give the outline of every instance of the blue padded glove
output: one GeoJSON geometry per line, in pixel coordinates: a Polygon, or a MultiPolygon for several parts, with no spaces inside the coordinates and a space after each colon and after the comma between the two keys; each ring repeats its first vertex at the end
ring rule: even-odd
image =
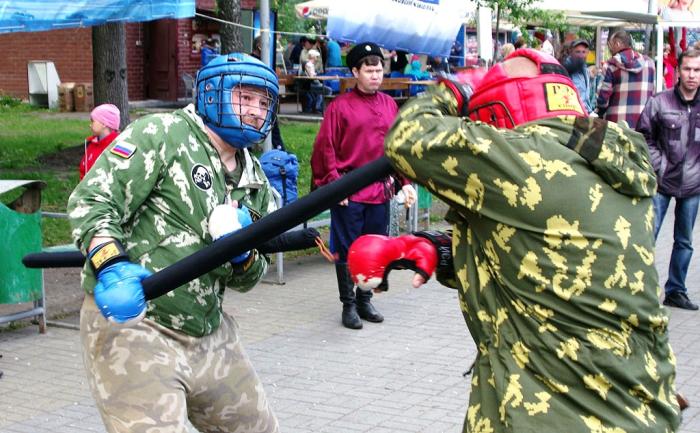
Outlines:
{"type": "Polygon", "coordinates": [[[98,282],[94,290],[95,301],[103,316],[110,321],[128,326],[137,323],[146,315],[146,302],[141,281],[153,274],[143,267],[127,261],[120,261],[102,268],[97,276],[98,282]]]}
{"type": "MultiPolygon", "coordinates": [[[[236,208],[229,204],[223,204],[215,207],[209,218],[209,231],[214,241],[230,235],[240,229],[253,223],[249,210],[244,206],[236,208]]],[[[250,256],[250,250],[231,259],[230,262],[235,265],[245,262],[250,256]]]]}
{"type": "MultiPolygon", "coordinates": [[[[249,211],[246,206],[242,206],[236,209],[236,214],[239,222],[242,228],[252,224],[252,219],[251,215],[249,211]]],[[[250,255],[250,251],[246,251],[230,260],[231,264],[239,264],[244,262],[248,259],[250,255]]],[[[230,234],[234,232],[228,233],[230,234]]]]}

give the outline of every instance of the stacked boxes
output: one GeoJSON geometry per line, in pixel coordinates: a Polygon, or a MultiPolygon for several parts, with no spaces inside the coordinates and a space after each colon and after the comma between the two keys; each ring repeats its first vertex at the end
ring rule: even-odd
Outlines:
{"type": "Polygon", "coordinates": [[[58,85],[58,92],[59,108],[61,112],[70,112],[74,111],[83,112],[90,112],[94,107],[93,87],[91,83],[76,83],[70,82],[68,83],[62,83],[58,85]]]}
{"type": "Polygon", "coordinates": [[[70,112],[74,111],[74,107],[73,90],[76,84],[71,82],[72,83],[62,83],[58,85],[58,89],[59,109],[62,112],[70,112]]]}
{"type": "Polygon", "coordinates": [[[73,90],[73,97],[75,106],[75,110],[81,112],[87,112],[91,111],[94,107],[93,89],[92,84],[88,83],[80,83],[76,84],[73,90]]]}

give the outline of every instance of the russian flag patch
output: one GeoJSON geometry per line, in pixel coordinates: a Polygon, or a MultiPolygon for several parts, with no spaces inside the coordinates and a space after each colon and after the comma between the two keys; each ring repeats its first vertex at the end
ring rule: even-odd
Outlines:
{"type": "Polygon", "coordinates": [[[110,151],[112,153],[126,159],[130,158],[136,151],[136,146],[132,144],[125,142],[120,142],[115,144],[110,151]]]}

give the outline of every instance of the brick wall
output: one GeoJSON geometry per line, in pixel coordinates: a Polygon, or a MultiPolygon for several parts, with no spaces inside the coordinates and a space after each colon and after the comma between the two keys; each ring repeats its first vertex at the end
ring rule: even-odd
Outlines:
{"type": "MultiPolygon", "coordinates": [[[[0,90],[19,98],[28,99],[27,62],[34,60],[46,60],[53,61],[61,82],[85,82],[92,83],[93,78],[92,65],[92,34],[90,28],[51,30],[48,32],[20,32],[0,35],[0,46],[4,47],[3,60],[0,64],[0,90]]],[[[144,98],[144,65],[143,42],[143,23],[126,24],[126,38],[129,96],[130,100],[139,100],[144,98]]]]}
{"type": "Polygon", "coordinates": [[[127,23],[125,30],[126,37],[125,37],[127,65],[128,94],[130,100],[136,101],[145,99],[145,59],[144,55],[145,33],[145,23],[127,23]]]}
{"type": "MultiPolygon", "coordinates": [[[[92,40],[90,28],[56,30],[47,32],[25,32],[0,34],[0,44],[3,48],[3,58],[0,62],[0,91],[24,99],[28,99],[27,63],[32,60],[48,60],[54,62],[61,82],[92,82],[92,40]]],[[[148,23],[126,23],[126,39],[128,90],[130,100],[145,100],[145,30],[148,23]]],[[[177,25],[177,57],[178,97],[184,96],[185,89],[181,77],[182,73],[189,73],[194,76],[200,65],[200,53],[192,53],[192,19],[181,19],[177,25]]],[[[255,9],[256,0],[241,0],[241,9],[255,9]]],[[[218,25],[212,22],[207,25],[213,27],[207,33],[213,32],[218,25]]]]}
{"type": "Polygon", "coordinates": [[[178,97],[185,97],[185,91],[184,84],[181,78],[183,73],[188,73],[194,77],[200,66],[201,60],[200,52],[192,53],[192,34],[193,32],[191,19],[178,20],[177,29],[177,46],[178,44],[177,55],[178,60],[177,63],[178,91],[177,93],[178,97]]]}
{"type": "Polygon", "coordinates": [[[92,82],[92,51],[91,28],[74,29],[55,30],[46,32],[23,32],[4,34],[0,34],[0,44],[3,48],[3,58],[0,62],[0,90],[17,97],[28,99],[27,66],[28,62],[34,60],[46,60],[54,62],[59,78],[63,82],[92,82]]]}

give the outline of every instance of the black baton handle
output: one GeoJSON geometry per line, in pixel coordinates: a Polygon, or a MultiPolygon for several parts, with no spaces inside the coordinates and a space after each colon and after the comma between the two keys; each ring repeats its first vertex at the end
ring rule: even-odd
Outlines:
{"type": "Polygon", "coordinates": [[[306,221],[365,187],[387,176],[393,171],[387,157],[383,156],[378,159],[346,174],[336,181],[321,187],[298,200],[262,218],[256,222],[186,257],[143,280],[143,286],[146,299],[155,299],[224,264],[231,258],[241,254],[306,221]]]}
{"type": "MultiPolygon", "coordinates": [[[[300,230],[288,231],[260,245],[255,247],[261,254],[270,254],[289,251],[301,250],[317,246],[315,241],[316,237],[320,236],[319,232],[313,228],[305,228],[300,230]]],[[[79,251],[60,251],[48,252],[31,253],[26,255],[22,258],[22,263],[28,268],[56,268],[83,267],[85,260],[85,256],[79,251]]]]}

